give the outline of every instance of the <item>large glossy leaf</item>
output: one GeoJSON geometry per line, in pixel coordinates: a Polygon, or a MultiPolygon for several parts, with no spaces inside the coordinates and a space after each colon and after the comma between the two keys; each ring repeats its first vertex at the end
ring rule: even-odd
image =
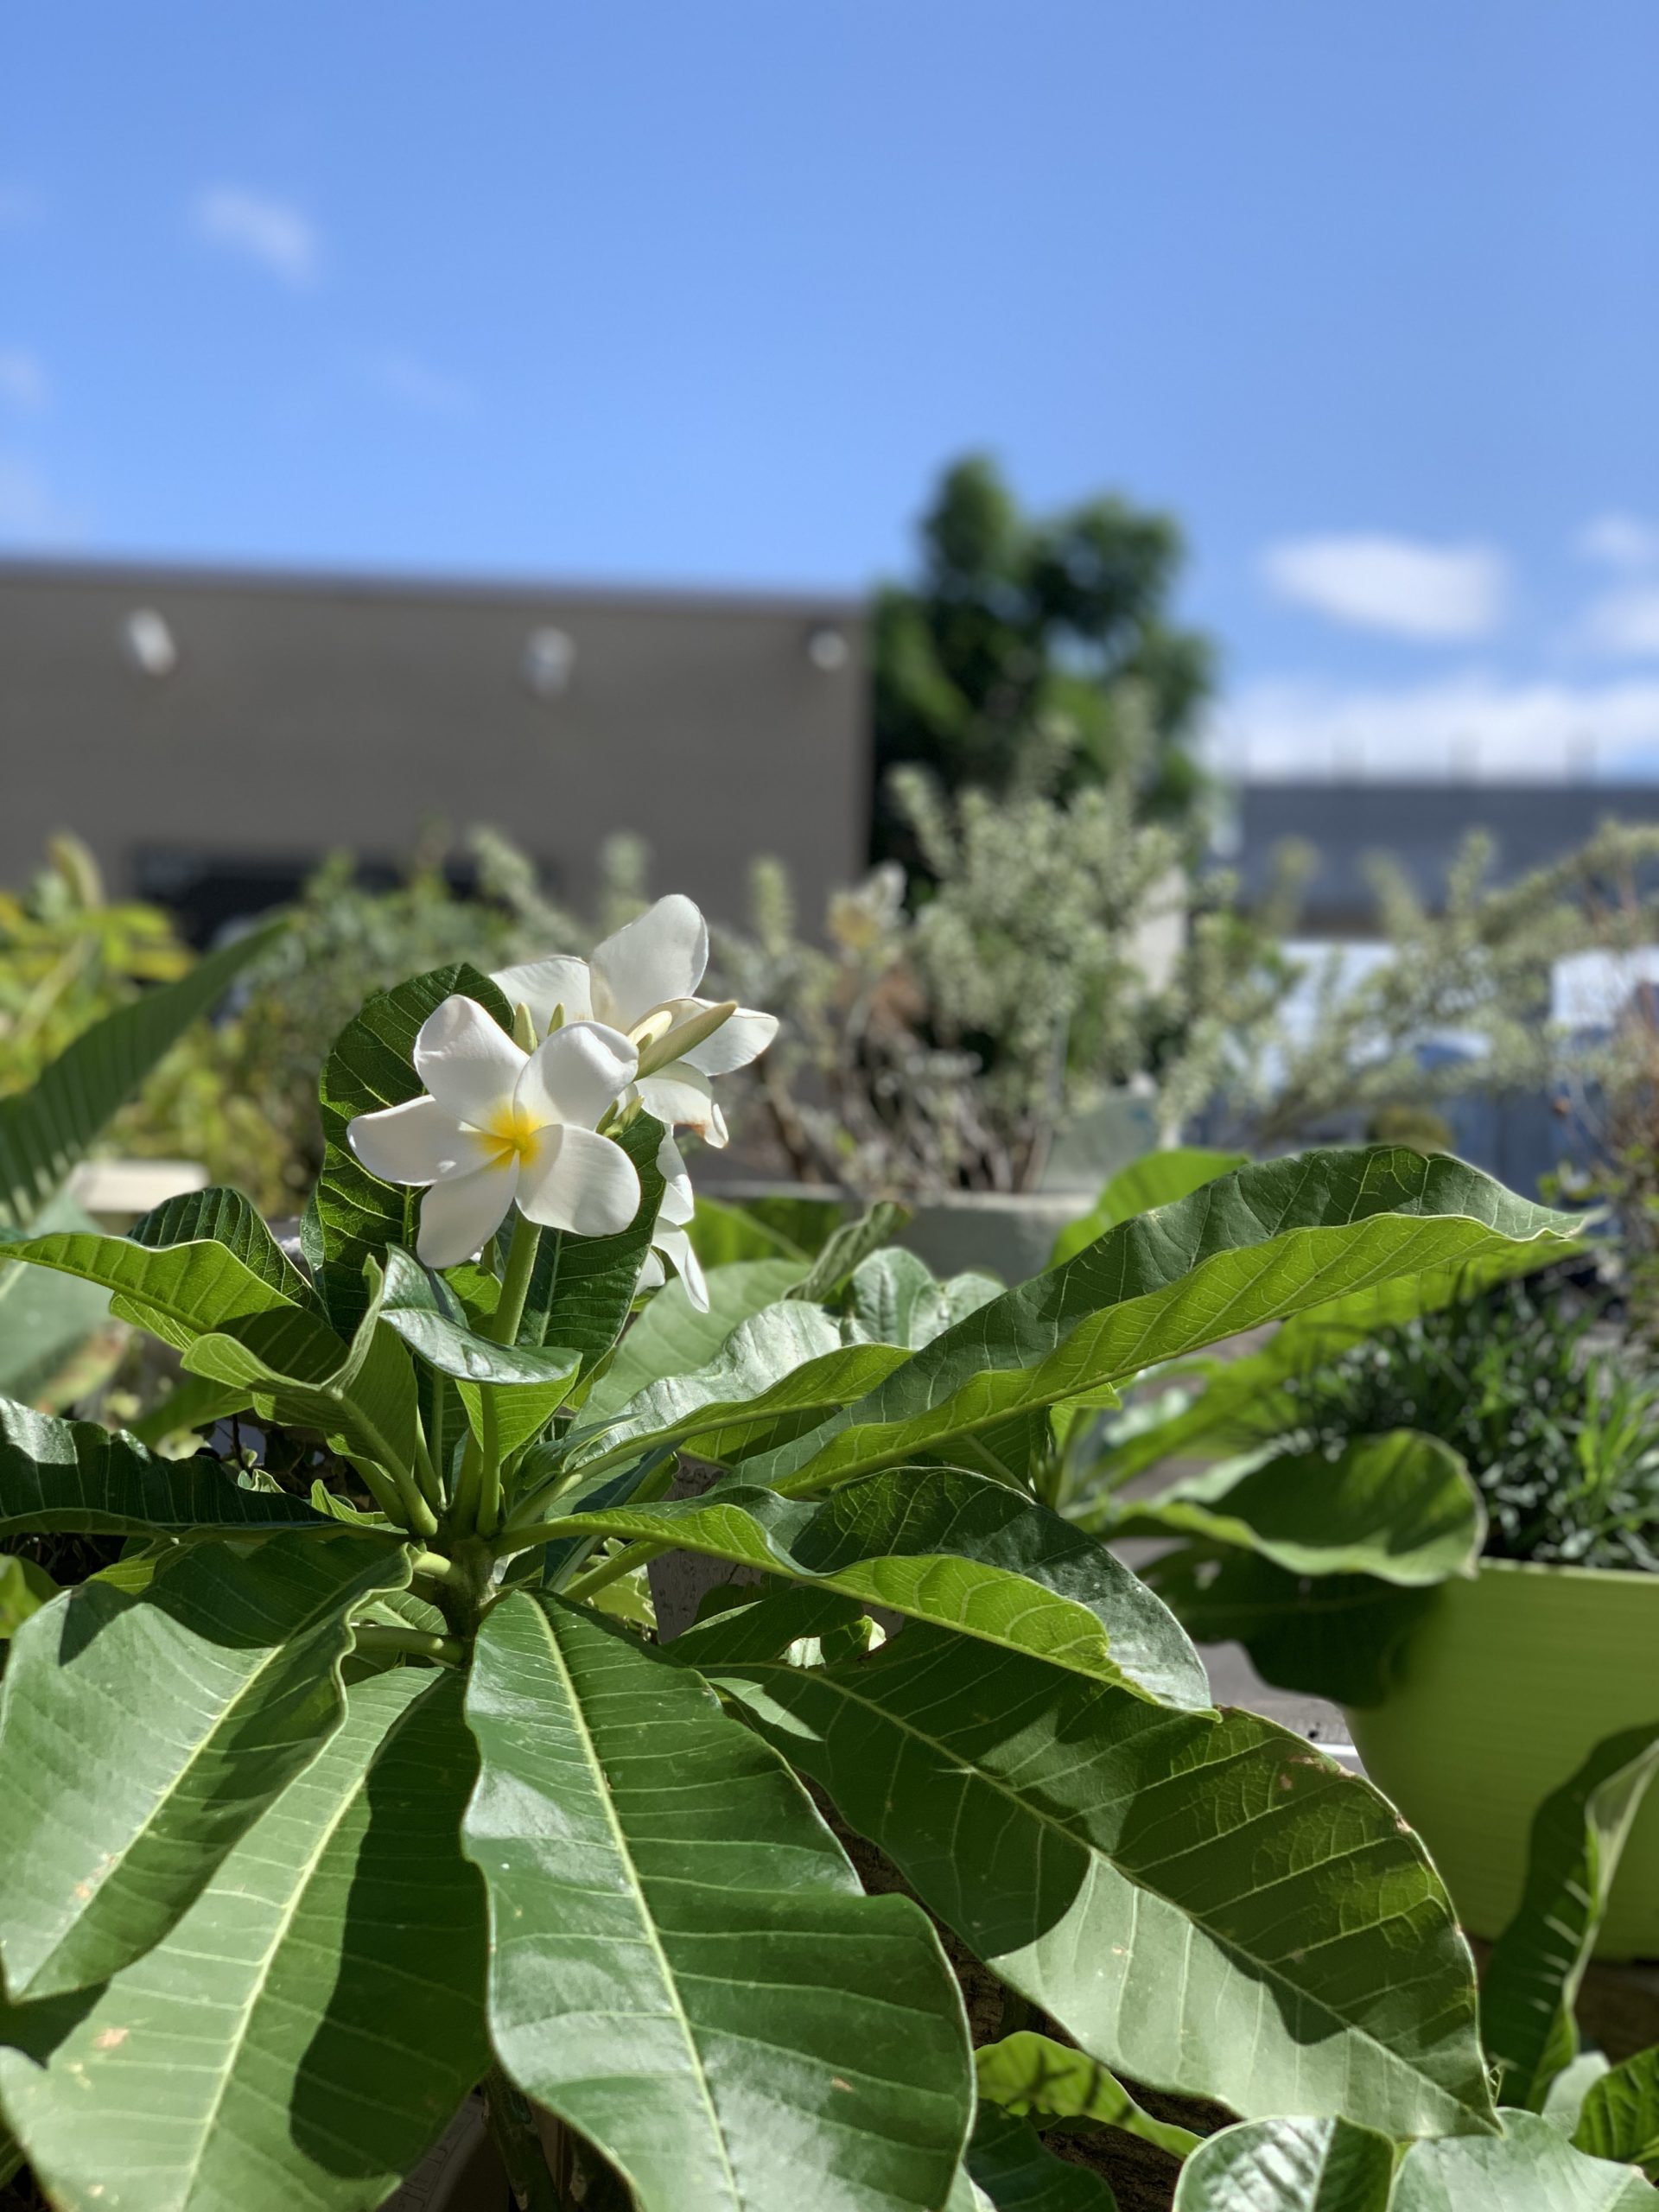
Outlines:
{"type": "MultiPolygon", "coordinates": [[[[149,1216],[138,1227],[149,1232],[146,1241],[93,1232],[59,1232],[19,1238],[0,1245],[3,1256],[61,1271],[111,1290],[112,1310],[182,1351],[201,1336],[262,1313],[313,1311],[303,1278],[286,1262],[265,1231],[266,1254],[251,1232],[221,1243],[207,1224],[213,1217],[205,1207],[199,1221],[180,1206],[177,1238],[166,1235],[170,1224],[149,1216]],[[283,1262],[283,1274],[270,1265],[270,1255],[283,1262]]],[[[237,1193],[215,1191],[192,1194],[194,1200],[238,1202],[237,1193]]]]}
{"type": "Polygon", "coordinates": [[[1523,1200],[1460,1161],[1384,1147],[1320,1152],[1243,1168],[1158,1211],[1121,1224],[1062,1267],[1039,1276],[962,1320],[822,1430],[770,1456],[758,1474],[815,1487],[951,1446],[1014,1414],[1052,1405],[1253,1325],[1386,1280],[1522,1245],[1541,1262],[1564,1248],[1573,1221],[1523,1200]]]}
{"type": "Polygon", "coordinates": [[[352,1118],[419,1096],[424,1088],[411,1063],[414,1043],[423,1022],[447,997],[458,994],[476,999],[506,1030],[512,1027],[512,1008],[488,977],[463,962],[429,972],[372,996],[338,1038],[321,1071],[320,1101],[325,1148],[323,1167],[302,1227],[306,1253],[331,1319],[344,1334],[355,1330],[368,1305],[365,1262],[382,1260],[389,1244],[413,1248],[418,1224],[420,1192],[385,1184],[367,1172],[350,1149],[346,1133],[352,1118]]]}
{"type": "Polygon", "coordinates": [[[1173,2212],[1388,2212],[1393,2179],[1394,2146],[1386,2137],[1341,2120],[1277,2118],[1249,2122],[1222,2131],[1202,2145],[1184,2167],[1176,2191],[1173,2212]]]}
{"type": "Polygon", "coordinates": [[[213,1007],[237,975],[268,949],[285,925],[279,922],[255,931],[205,957],[178,982],[152,990],[108,1014],[75,1039],[29,1090],[0,1101],[0,1221],[19,1228],[35,1219],[121,1106],[132,1096],[193,1021],[213,1007]]]}
{"type": "Polygon", "coordinates": [[[490,1392],[497,1424],[497,1448],[509,1454],[538,1433],[575,1382],[581,1356],[575,1350],[501,1344],[476,1332],[451,1289],[396,1246],[388,1250],[379,1311],[383,1321],[436,1370],[456,1380],[463,1405],[475,1432],[482,1428],[484,1392],[490,1392]]]}
{"type": "Polygon", "coordinates": [[[79,1586],[34,1617],[16,1637],[0,1693],[0,1962],[11,1998],[48,1996],[99,1981],[163,1936],[242,1834],[315,1756],[339,1724],[343,1707],[339,1672],[353,1606],[377,1591],[408,1583],[408,1553],[362,1537],[275,1535],[253,1548],[220,1541],[187,1546],[137,1597],[97,1580],[79,1586]]]}
{"type": "Polygon", "coordinates": [[[1493,1948],[1482,1988],[1482,2028],[1489,2057],[1502,2072],[1500,2093],[1506,2103],[1533,2112],[1541,2109],[1552,2082],[1578,2052],[1575,2003],[1630,1830],[1659,1765],[1658,1719],[1644,1726],[1618,1732],[1599,1741],[1577,1771],[1543,1801],[1534,1818],[1522,1904],[1493,1948]]]}
{"type": "Polygon", "coordinates": [[[456,1676],[402,1669],[356,1685],[340,1729],[237,1844],[181,1919],[158,1944],[91,1996],[0,2009],[0,2093],[43,2183],[62,2204],[119,2203],[124,2212],[369,2212],[420,2159],[488,2063],[482,2006],[486,1954],[482,1888],[459,1852],[458,1823],[477,1768],[456,1676]]]}
{"type": "Polygon", "coordinates": [[[1194,2149],[1200,2139],[1185,2128],[1159,2121],[1144,2111],[1109,2070],[1084,2051],[1031,2031],[1020,2031],[996,2044],[979,2048],[975,2054],[979,2096],[1022,2117],[1041,2116],[1047,2121],[1084,2120],[1133,2134],[1180,2158],[1194,2149]]]}
{"type": "Polygon", "coordinates": [[[59,1593],[59,1586],[46,1571],[31,1559],[15,1554],[0,1554],[0,1641],[10,1639],[25,1622],[59,1593]]]}
{"type": "Polygon", "coordinates": [[[617,1140],[632,1161],[640,1182],[641,1201],[631,1226],[610,1237],[585,1237],[544,1230],[540,1241],[518,1335],[520,1344],[564,1345],[581,1353],[583,1374],[591,1372],[612,1349],[627,1322],[665,1186],[657,1161],[664,1131],[657,1121],[641,1114],[623,1129],[617,1140]]]}
{"type": "Polygon", "coordinates": [[[1642,2051],[1606,2072],[1590,2085],[1584,2098],[1573,2139],[1578,2148],[1593,2156],[1643,2167],[1650,2177],[1659,2172],[1659,2046],[1642,2051]]]}
{"type": "Polygon", "coordinates": [[[960,1637],[915,1623],[870,1658],[811,1670],[776,1664],[718,1669],[718,1684],[899,1867],[915,1891],[1001,1976],[1111,2068],[1151,2086],[1213,2097],[1247,2116],[1294,2110],[1346,2117],[1392,2135],[1494,2126],[1477,2037],[1473,1970],[1440,1880],[1385,1799],[1290,1732],[1246,1712],[1209,1716],[1169,1711],[1025,1657],[981,1647],[968,1665],[960,1637]]]}
{"type": "MultiPolygon", "coordinates": [[[[1029,2122],[998,2110],[994,2105],[981,2105],[965,2162],[966,2175],[995,2212],[1115,2212],[1116,2200],[1106,2180],[1079,2165],[1061,2160],[1045,2147],[1029,2122]]],[[[949,2212],[957,2212],[957,2199],[952,2199],[949,2212]]]]}
{"type": "Polygon", "coordinates": [[[1440,1599],[1434,1587],[1408,1587],[1367,1574],[1294,1573],[1255,1552],[1236,1551],[1217,1557],[1211,1546],[1202,1542],[1181,1547],[1143,1567],[1143,1577],[1176,1613],[1197,1643],[1241,1642],[1263,1679],[1275,1686],[1361,1707],[1381,1704],[1396,1684],[1412,1630],[1440,1599]]]}
{"type": "Polygon", "coordinates": [[[1051,1268],[1063,1264],[1119,1224],[1185,1198],[1203,1186],[1249,1164],[1249,1154],[1190,1147],[1149,1153],[1128,1165],[1108,1180],[1092,1210],[1068,1226],[1057,1237],[1049,1264],[1051,1268]]]}
{"type": "Polygon", "coordinates": [[[971,2075],[959,1996],[930,1926],[907,1899],[864,1897],[844,1856],[788,1770],[719,1708],[698,1680],[580,1610],[516,1593],[487,1613],[479,1636],[467,1706],[483,1766],[462,1835],[489,1891],[492,1937],[488,2015],[496,2053],[525,2093],[580,2130],[619,2168],[642,2212],[933,2212],[948,2191],[971,2112],[971,2075]]]}
{"type": "Polygon", "coordinates": [[[808,1271],[789,1294],[792,1298],[816,1302],[830,1302],[841,1292],[861,1265],[900,1232],[911,1218],[906,1208],[891,1200],[877,1200],[858,1217],[835,1229],[815,1257],[808,1271]]]}
{"type": "Polygon", "coordinates": [[[603,1421],[587,1420],[567,1440],[570,1465],[597,1469],[670,1441],[685,1440],[705,1457],[728,1459],[817,1426],[827,1412],[861,1398],[908,1357],[899,1346],[845,1343],[840,1325],[817,1306],[791,1300],[769,1306],[740,1324],[715,1360],[696,1373],[664,1376],[603,1421]]]}
{"type": "Polygon", "coordinates": [[[1404,1586],[1429,1586],[1474,1570],[1485,1535],[1485,1512],[1460,1455],[1438,1440],[1404,1428],[1357,1439],[1335,1456],[1287,1454],[1224,1464],[1129,1508],[1113,1529],[1116,1535],[1168,1535],[1253,1551],[1294,1575],[1366,1574],[1404,1586]]]}
{"type": "Polygon", "coordinates": [[[1525,2112],[1504,2112],[1505,2133],[1502,2138],[1421,2142],[1410,2147],[1401,2166],[1389,2212],[1659,2212],[1659,2193],[1629,2166],[1611,2164],[1578,2152],[1547,2120],[1525,2112]]]}
{"type": "Polygon", "coordinates": [[[329,1445],[359,1465],[387,1470],[410,1467],[414,1460],[417,1399],[413,1368],[404,1344],[378,1318],[378,1300],[364,1312],[351,1344],[344,1344],[315,1315],[294,1307],[250,1316],[233,1327],[197,1338],[182,1356],[186,1370],[248,1395],[262,1419],[321,1429],[329,1445]]]}
{"type": "MultiPolygon", "coordinates": [[[[48,1269],[0,1261],[0,1395],[29,1402],[48,1389],[80,1346],[110,1323],[109,1300],[101,1287],[48,1269]]],[[[59,1193],[32,1227],[34,1234],[74,1230],[96,1234],[96,1224],[66,1192],[59,1193]]]]}
{"type": "Polygon", "coordinates": [[[1003,1284],[993,1275],[969,1272],[941,1281],[918,1256],[899,1247],[874,1253],[855,1269],[846,1288],[847,1309],[859,1332],[872,1341],[918,1349],[1001,1294],[1003,1284]]]}
{"type": "Polygon", "coordinates": [[[207,1458],[175,1461],[158,1459],[131,1438],[92,1422],[58,1420],[0,1400],[0,1535],[26,1531],[130,1535],[212,1534],[253,1535],[305,1527],[326,1529],[328,1522],[305,1502],[276,1491],[245,1490],[219,1463],[207,1458]]]}
{"type": "Polygon", "coordinates": [[[550,1535],[593,1530],[696,1552],[807,1581],[914,1618],[941,1623],[976,1641],[1040,1656],[1054,1664],[1179,1707],[1208,1708],[1210,1691],[1202,1664],[1170,1614],[1106,1548],[1029,1497],[964,1470],[918,1469],[892,1471],[847,1485],[821,1502],[796,1501],[737,1481],[726,1481],[699,1497],[587,1511],[578,1522],[550,1523],[550,1535]]]}
{"type": "Polygon", "coordinates": [[[709,1310],[703,1313],[692,1304],[678,1278],[661,1287],[631,1323],[613,1359],[589,1393],[583,1409],[584,1427],[619,1414],[640,1392],[665,1376],[692,1375],[709,1365],[739,1324],[779,1300],[804,1270],[804,1260],[772,1258],[729,1265],[712,1270],[708,1277],[709,1310]]]}
{"type": "Polygon", "coordinates": [[[133,1242],[157,1249],[193,1241],[211,1240],[224,1247],[289,1303],[315,1307],[319,1302],[309,1280],[283,1249],[257,1208],[243,1192],[223,1185],[175,1196],[143,1217],[129,1232],[133,1242]]]}

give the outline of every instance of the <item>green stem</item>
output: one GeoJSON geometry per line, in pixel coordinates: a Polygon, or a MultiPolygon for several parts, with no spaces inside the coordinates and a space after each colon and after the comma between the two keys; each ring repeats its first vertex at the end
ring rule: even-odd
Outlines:
{"type": "Polygon", "coordinates": [[[434,1370],[433,1375],[431,1433],[429,1451],[438,1484],[440,1511],[447,1500],[448,1471],[445,1431],[445,1382],[443,1376],[434,1370]]]}
{"type": "Polygon", "coordinates": [[[454,1501],[450,1511],[451,1525],[458,1534],[470,1535],[475,1525],[479,1502],[482,1463],[482,1451],[476,1433],[469,1432],[464,1451],[454,1501]]]}
{"type": "Polygon", "coordinates": [[[423,1657],[450,1664],[459,1664],[465,1658],[465,1647],[459,1640],[410,1629],[372,1624],[353,1626],[355,1649],[366,1654],[388,1654],[423,1657]]]}
{"type": "Polygon", "coordinates": [[[417,1409],[415,1421],[416,1475],[421,1492],[435,1516],[442,1512],[443,1506],[442,1491],[417,1409]]]}
{"type": "Polygon", "coordinates": [[[501,1518],[502,1487],[499,1427],[493,1386],[485,1383],[480,1389],[482,1439],[479,1497],[475,1523],[478,1535],[487,1538],[494,1534],[501,1518]]]}
{"type": "Polygon", "coordinates": [[[527,2101],[498,2066],[492,2068],[482,2086],[489,2127],[507,2175],[511,2192],[519,2212],[564,2212],[568,2199],[556,2185],[548,2165],[527,2101]]]}
{"type": "Polygon", "coordinates": [[[397,1516],[411,1533],[423,1539],[429,1538],[438,1534],[438,1521],[435,1514],[427,1502],[413,1474],[406,1468],[394,1467],[388,1471],[396,1485],[401,1510],[397,1516]]]}
{"type": "MultiPolygon", "coordinates": [[[[544,1512],[548,1498],[586,1478],[590,1470],[585,1468],[563,1471],[518,1503],[493,1548],[498,1556],[505,1556],[570,1532],[563,1523],[569,1515],[550,1522],[544,1512]],[[543,1516],[539,1522],[533,1517],[539,1510],[543,1516]]],[[[663,1497],[671,1488],[677,1460],[677,1447],[668,1446],[652,1455],[645,1471],[629,1493],[626,1502],[630,1505],[652,1503],[663,1497]]]]}
{"type": "Polygon", "coordinates": [[[469,1580],[446,1554],[424,1550],[416,1554],[411,1563],[411,1574],[461,1589],[469,1586],[469,1580]]]}
{"type": "Polygon", "coordinates": [[[518,1212],[502,1281],[502,1288],[496,1309],[480,1332],[500,1344],[515,1344],[524,1312],[542,1232],[540,1226],[518,1212]]]}
{"type": "Polygon", "coordinates": [[[625,1547],[623,1550],[580,1575],[565,1586],[559,1594],[569,1600],[577,1600],[594,1592],[674,1548],[669,1542],[642,1539],[625,1547]]]}
{"type": "Polygon", "coordinates": [[[354,1460],[352,1465],[383,1514],[396,1524],[404,1525],[402,1497],[397,1486],[391,1478],[372,1463],[365,1460],[354,1460]]]}

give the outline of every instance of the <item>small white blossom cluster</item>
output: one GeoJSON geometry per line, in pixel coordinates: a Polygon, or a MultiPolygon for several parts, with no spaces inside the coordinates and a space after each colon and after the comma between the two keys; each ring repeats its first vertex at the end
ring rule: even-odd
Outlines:
{"type": "Polygon", "coordinates": [[[689,1127],[715,1147],[726,1143],[726,1125],[712,1094],[712,1079],[749,1063],[770,1044],[778,1027],[773,1016],[696,996],[709,959],[708,926],[695,903],[679,894],[667,896],[603,942],[588,962],[562,955],[505,970],[493,978],[517,1010],[518,1036],[510,1036],[471,998],[452,995],[423,1025],[412,1056],[426,1091],[416,1099],[353,1120],[347,1138],[368,1172],[390,1183],[425,1186],[416,1250],[423,1263],[441,1268],[469,1259],[493,1236],[515,1205],[530,1222],[587,1236],[616,1235],[633,1219],[641,1198],[637,1170],[612,1134],[635,1104],[666,1125],[658,1163],[667,1184],[644,1281],[660,1282],[671,1262],[695,1302],[706,1306],[706,1291],[688,1232],[694,1210],[690,1180],[672,1131],[689,1127]]]}

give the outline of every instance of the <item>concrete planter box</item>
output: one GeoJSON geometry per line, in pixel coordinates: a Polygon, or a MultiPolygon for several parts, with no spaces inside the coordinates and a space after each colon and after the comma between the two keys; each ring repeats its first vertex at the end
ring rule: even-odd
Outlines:
{"type": "MultiPolygon", "coordinates": [[[[1531,1820],[1542,1799],[1568,1778],[1605,1735],[1659,1718],[1659,1575],[1485,1560],[1476,1580],[1448,1583],[1408,1643],[1401,1688],[1382,1706],[1347,1714],[1364,1770],[1423,1836],[1470,1933],[1489,1940],[1499,1935],[1521,1899],[1531,1820]]],[[[1596,1955],[1604,1959],[1659,1958],[1659,1789],[1649,1790],[1626,1845],[1596,1955]]]]}

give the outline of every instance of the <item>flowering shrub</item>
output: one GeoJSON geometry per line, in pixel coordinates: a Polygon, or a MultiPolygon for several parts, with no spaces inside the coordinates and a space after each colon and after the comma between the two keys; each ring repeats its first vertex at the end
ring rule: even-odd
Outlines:
{"type": "Polygon", "coordinates": [[[0,2113],[53,2201],[137,2211],[373,2207],[408,2174],[478,2084],[520,2205],[633,2202],[643,2212],[940,2212],[1026,2202],[1065,2173],[976,2079],[942,1924],[1090,2059],[1096,2109],[1135,2113],[1108,2070],[1309,2128],[1503,2144],[1478,2042],[1471,1967],[1438,1877],[1385,1800],[1268,1721],[1211,1709],[1203,1667],[1171,1613],[1100,1543],[1039,1504],[1028,1485],[1060,1408],[1110,1402],[1113,1381],[1248,1325],[1424,1270],[1557,1249],[1568,1224],[1456,1163],[1396,1152],[1319,1154],[1240,1170],[1154,1214],[1122,1220],[1051,1273],[1008,1292],[839,1236],[811,1267],[751,1263],[660,1287],[670,1122],[714,1116],[712,1083],[767,1039],[766,1017],[699,1001],[701,918],[675,899],[610,941],[582,971],[437,969],[370,999],[322,1068],[323,1165],[295,1259],[233,1190],[175,1200],[124,1236],[20,1232],[10,1257],[92,1281],[182,1357],[176,1427],[236,1421],[241,1451],[161,1459],[131,1436],[0,1404],[0,1529],[128,1539],[118,1562],[37,1605],[15,1636],[0,1696],[0,2113]],[[652,1571],[667,1552],[698,1554],[759,1579],[670,1643],[656,1633],[652,1571]],[[868,1893],[804,1780],[897,1866],[913,1895],[868,1893]]]}

